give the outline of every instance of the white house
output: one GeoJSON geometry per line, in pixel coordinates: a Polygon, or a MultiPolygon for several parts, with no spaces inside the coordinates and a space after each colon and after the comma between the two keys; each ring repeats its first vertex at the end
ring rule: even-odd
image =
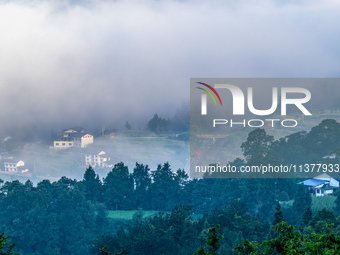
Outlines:
{"type": "Polygon", "coordinates": [[[74,146],[74,145],[72,141],[65,141],[61,140],[59,141],[54,141],[54,146],[52,147],[56,150],[60,150],[69,148],[74,146]]]}
{"type": "Polygon", "coordinates": [[[76,133],[71,136],[71,140],[73,143],[74,147],[78,147],[83,148],[87,147],[88,145],[93,143],[93,135],[92,135],[88,133],[76,133]]]}
{"type": "Polygon", "coordinates": [[[20,160],[11,159],[9,160],[4,161],[4,171],[7,172],[17,172],[24,173],[29,171],[29,170],[25,165],[24,161],[20,160]]]}
{"type": "Polygon", "coordinates": [[[93,167],[111,167],[110,163],[109,165],[110,158],[106,156],[106,155],[105,151],[99,151],[95,152],[92,152],[85,155],[85,163],[87,167],[91,165],[93,167]]]}
{"type": "Polygon", "coordinates": [[[309,179],[305,181],[300,182],[297,184],[302,184],[309,187],[310,192],[312,196],[322,196],[332,194],[335,190],[339,188],[339,181],[338,181],[327,174],[323,173],[311,179],[309,179]]]}
{"type": "Polygon", "coordinates": [[[63,130],[63,131],[59,140],[55,140],[53,143],[53,149],[56,150],[60,150],[69,148],[74,147],[84,148],[93,143],[93,135],[90,134],[85,132],[84,128],[78,127],[74,127],[72,128],[63,130]]]}

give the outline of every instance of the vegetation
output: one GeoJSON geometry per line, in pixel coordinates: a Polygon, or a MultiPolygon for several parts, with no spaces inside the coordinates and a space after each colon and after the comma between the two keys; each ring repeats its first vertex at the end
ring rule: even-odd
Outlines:
{"type": "Polygon", "coordinates": [[[279,233],[277,237],[272,239],[266,240],[259,244],[255,242],[249,242],[248,240],[244,240],[241,244],[236,247],[235,246],[235,250],[240,252],[240,254],[250,254],[254,255],[269,254],[338,254],[340,253],[340,236],[336,236],[332,233],[322,233],[318,234],[314,233],[305,235],[302,235],[299,231],[295,231],[294,226],[289,226],[284,222],[282,222],[278,224],[273,228],[279,233]]]}
{"type": "Polygon", "coordinates": [[[5,236],[5,234],[3,233],[1,234],[0,235],[0,255],[15,255],[17,254],[12,251],[14,249],[15,243],[10,244],[9,242],[9,238],[5,236]]]}
{"type": "MultiPolygon", "coordinates": [[[[81,182],[64,177],[53,183],[46,180],[40,182],[35,186],[29,181],[22,183],[18,181],[4,182],[0,181],[0,227],[16,244],[15,251],[22,255],[52,254],[56,255],[81,254],[127,254],[150,255],[235,254],[239,252],[245,254],[290,254],[294,253],[325,254],[336,254],[339,248],[340,222],[340,192],[336,193],[333,198],[312,199],[307,189],[295,179],[235,179],[207,178],[190,180],[183,169],[173,170],[168,162],[159,165],[153,170],[146,165],[137,162],[131,172],[123,162],[119,162],[102,180],[90,166],[86,171],[81,182]]],[[[339,124],[331,120],[326,120],[308,133],[300,132],[276,141],[263,130],[257,129],[250,133],[242,147],[246,161],[238,159],[231,163],[239,167],[243,164],[266,162],[275,162],[280,158],[284,163],[305,161],[311,159],[322,161],[335,161],[337,156],[330,158],[324,156],[338,153],[337,142],[330,141],[327,135],[329,131],[332,140],[336,140],[340,134],[339,124]]],[[[8,243],[8,238],[2,235],[1,248],[9,254],[14,253],[14,246],[8,243]]],[[[215,175],[204,177],[219,177],[215,175]]]]}

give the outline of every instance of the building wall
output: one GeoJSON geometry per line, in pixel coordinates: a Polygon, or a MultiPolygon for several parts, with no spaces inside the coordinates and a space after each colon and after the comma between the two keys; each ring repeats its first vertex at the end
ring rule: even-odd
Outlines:
{"type": "Polygon", "coordinates": [[[82,138],[81,136],[80,147],[83,148],[87,147],[88,144],[92,144],[93,142],[93,136],[89,134],[84,135],[82,138]]]}
{"type": "Polygon", "coordinates": [[[5,171],[12,172],[16,172],[18,171],[18,167],[24,166],[24,161],[20,160],[16,162],[4,162],[4,165],[5,171]]]}
{"type": "Polygon", "coordinates": [[[16,164],[14,163],[10,163],[6,162],[4,163],[5,171],[12,172],[17,172],[16,164]]]}
{"type": "Polygon", "coordinates": [[[73,142],[71,141],[54,141],[54,146],[52,147],[56,150],[60,150],[69,148],[74,146],[73,142]]]}
{"type": "Polygon", "coordinates": [[[320,189],[316,189],[315,195],[316,197],[328,195],[333,193],[333,190],[326,190],[320,189]]]}
{"type": "Polygon", "coordinates": [[[107,158],[106,156],[105,158],[105,152],[104,154],[100,154],[96,155],[90,154],[85,155],[85,162],[86,166],[92,165],[90,166],[96,167],[94,166],[104,167],[106,166],[107,158]]]}

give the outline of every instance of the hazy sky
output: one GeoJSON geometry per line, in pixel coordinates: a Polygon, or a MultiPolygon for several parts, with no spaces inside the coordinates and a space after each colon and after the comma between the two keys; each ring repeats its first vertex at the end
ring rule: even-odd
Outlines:
{"type": "Polygon", "coordinates": [[[336,1],[198,1],[107,1],[2,1],[0,6],[0,119],[2,127],[34,123],[49,127],[64,128],[71,125],[123,127],[126,120],[135,125],[142,125],[156,113],[165,117],[172,117],[176,109],[189,100],[189,78],[194,77],[340,77],[340,3],[336,1]]]}

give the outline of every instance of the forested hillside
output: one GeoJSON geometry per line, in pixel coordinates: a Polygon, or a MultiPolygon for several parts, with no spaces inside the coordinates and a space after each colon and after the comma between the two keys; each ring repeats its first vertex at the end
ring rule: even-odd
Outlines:
{"type": "MultiPolygon", "coordinates": [[[[309,191],[302,185],[296,184],[301,180],[293,179],[272,179],[210,178],[215,176],[206,176],[202,179],[189,179],[183,168],[173,172],[169,163],[165,163],[154,169],[137,162],[134,168],[129,170],[122,162],[116,164],[102,181],[91,166],[85,171],[83,180],[79,181],[63,177],[58,182],[42,181],[35,186],[29,181],[22,183],[15,181],[0,183],[0,230],[10,237],[11,242],[16,242],[16,253],[27,255],[48,254],[100,254],[100,249],[106,247],[108,252],[113,254],[125,251],[131,254],[193,254],[206,244],[209,229],[219,224],[220,228],[214,230],[224,237],[219,240],[221,254],[238,254],[233,248],[259,250],[258,244],[266,240],[273,240],[279,236],[272,227],[283,221],[295,226],[294,235],[310,235],[314,233],[340,235],[340,192],[336,193],[328,204],[310,196],[309,191]],[[134,215],[132,220],[116,217],[114,212],[133,211],[134,215]],[[253,243],[242,242],[246,239],[253,243]]],[[[231,163],[239,165],[280,159],[286,164],[293,162],[304,162],[311,158],[316,162],[339,162],[339,150],[340,124],[332,120],[326,120],[308,133],[297,133],[276,141],[262,130],[257,129],[250,133],[247,140],[241,145],[245,156],[244,160],[238,159],[231,163]],[[266,146],[261,146],[261,139],[266,140],[266,146]]]]}

